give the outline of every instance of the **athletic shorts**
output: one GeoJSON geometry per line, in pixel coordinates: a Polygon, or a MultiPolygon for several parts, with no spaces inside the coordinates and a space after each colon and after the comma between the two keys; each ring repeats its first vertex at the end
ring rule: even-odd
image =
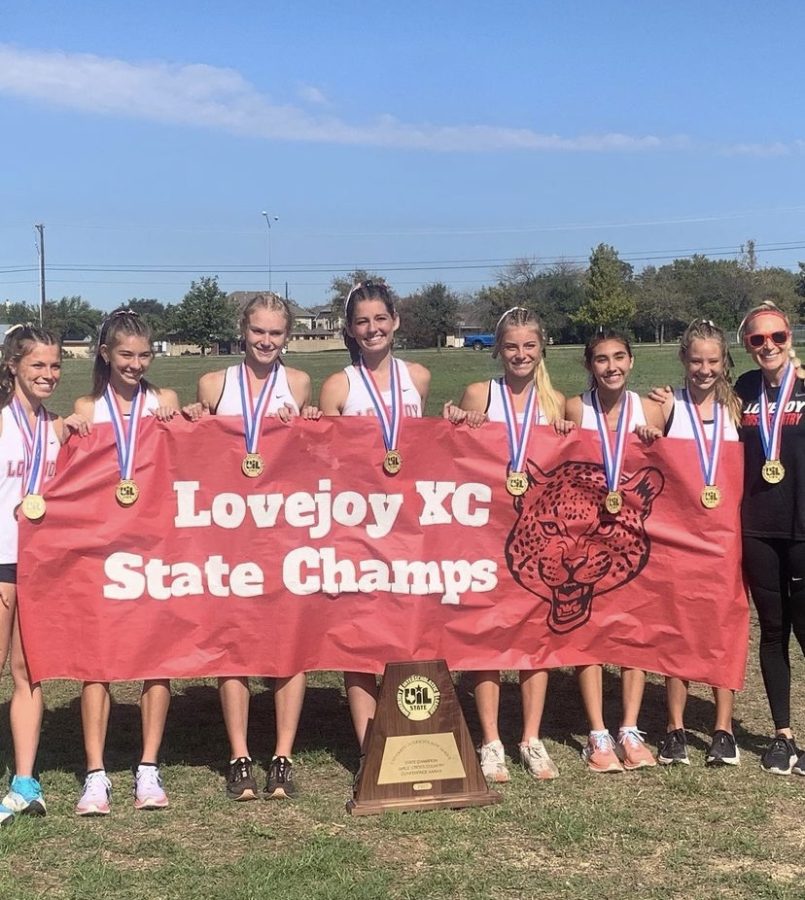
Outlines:
{"type": "Polygon", "coordinates": [[[17,564],[7,564],[0,564],[0,583],[16,584],[17,580],[17,564]]]}

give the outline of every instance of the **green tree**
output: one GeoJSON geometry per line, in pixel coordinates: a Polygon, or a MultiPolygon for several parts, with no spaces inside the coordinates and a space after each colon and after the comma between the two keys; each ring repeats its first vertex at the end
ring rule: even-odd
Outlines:
{"type": "Polygon", "coordinates": [[[25,303],[6,301],[0,308],[0,317],[5,322],[9,324],[39,323],[39,307],[25,303]]]}
{"type": "Polygon", "coordinates": [[[630,327],[636,311],[632,285],[632,267],[620,259],[614,247],[601,243],[592,251],[587,276],[584,302],[573,318],[576,323],[589,328],[615,328],[626,329],[630,327]]]}
{"type": "Polygon", "coordinates": [[[167,306],[158,300],[149,298],[131,298],[122,305],[136,313],[149,325],[154,340],[164,340],[172,330],[172,306],[167,306]]]}
{"type": "Polygon", "coordinates": [[[503,312],[517,305],[535,311],[543,320],[548,337],[557,342],[567,342],[579,340],[580,332],[572,318],[584,301],[584,288],[583,271],[571,263],[560,262],[543,269],[535,259],[519,259],[498,273],[498,284],[480,289],[475,306],[479,313],[484,327],[492,331],[503,312]]]}
{"type": "Polygon", "coordinates": [[[386,280],[383,276],[361,269],[357,269],[342,276],[334,276],[330,284],[331,300],[335,303],[340,301],[343,304],[351,289],[357,282],[372,281],[387,284],[386,280]]]}
{"type": "Polygon", "coordinates": [[[198,344],[204,356],[207,350],[218,342],[235,339],[237,332],[237,311],[225,292],[219,288],[217,276],[203,276],[197,281],[193,281],[177,310],[176,321],[177,331],[186,342],[198,344]]]}
{"type": "Polygon", "coordinates": [[[438,282],[424,287],[411,296],[400,301],[401,326],[398,332],[400,339],[408,347],[422,348],[444,345],[446,335],[455,332],[458,317],[459,301],[456,295],[448,289],[445,284],[438,282]]]}
{"type": "Polygon", "coordinates": [[[79,296],[63,297],[58,301],[45,301],[43,324],[61,340],[81,340],[94,337],[103,318],[103,313],[93,307],[79,296]]]}
{"type": "Polygon", "coordinates": [[[658,268],[649,265],[635,279],[635,300],[636,306],[635,331],[639,336],[662,343],[681,332],[693,315],[689,296],[674,277],[673,266],[665,266],[658,268]]]}

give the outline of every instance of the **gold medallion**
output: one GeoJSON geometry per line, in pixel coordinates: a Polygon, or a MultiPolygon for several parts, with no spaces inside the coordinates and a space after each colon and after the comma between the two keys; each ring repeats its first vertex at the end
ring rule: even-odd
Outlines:
{"type": "Polygon", "coordinates": [[[38,494],[26,494],[22,500],[21,505],[21,510],[24,516],[30,520],[35,521],[39,520],[44,516],[46,509],[46,505],[43,497],[38,494]]]}
{"type": "Polygon", "coordinates": [[[709,485],[704,487],[701,493],[701,502],[704,507],[708,509],[713,509],[719,506],[721,501],[721,491],[716,485],[709,485]]]}
{"type": "Polygon", "coordinates": [[[785,476],[785,468],[779,460],[767,460],[762,467],[762,476],[765,481],[771,484],[776,484],[781,482],[785,476]]]}
{"type": "Polygon", "coordinates": [[[524,494],[528,488],[528,478],[526,474],[522,472],[511,472],[506,479],[506,488],[509,494],[516,497],[524,494]]]}
{"type": "Polygon", "coordinates": [[[118,502],[124,506],[131,506],[136,502],[139,496],[139,489],[137,485],[133,480],[127,479],[123,479],[117,485],[115,491],[115,495],[118,502]]]}
{"type": "Polygon", "coordinates": [[[242,462],[241,468],[244,475],[253,478],[260,476],[264,470],[264,462],[260,453],[247,453],[242,462]]]}
{"type": "Polygon", "coordinates": [[[606,496],[604,504],[606,511],[613,515],[619,514],[623,506],[623,499],[622,494],[618,491],[609,491],[606,496]]]}
{"type": "Polygon", "coordinates": [[[386,452],[383,462],[383,468],[386,473],[392,475],[396,474],[400,471],[402,464],[401,455],[397,450],[393,449],[386,452]]]}

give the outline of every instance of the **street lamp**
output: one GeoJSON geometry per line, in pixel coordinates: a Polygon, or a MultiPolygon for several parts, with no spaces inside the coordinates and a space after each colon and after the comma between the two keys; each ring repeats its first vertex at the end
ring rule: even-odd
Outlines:
{"type": "Polygon", "coordinates": [[[272,277],[271,254],[271,225],[272,221],[278,221],[278,216],[271,216],[265,209],[261,214],[265,219],[268,229],[268,240],[267,244],[268,254],[268,287],[270,292],[272,289],[272,277]]]}

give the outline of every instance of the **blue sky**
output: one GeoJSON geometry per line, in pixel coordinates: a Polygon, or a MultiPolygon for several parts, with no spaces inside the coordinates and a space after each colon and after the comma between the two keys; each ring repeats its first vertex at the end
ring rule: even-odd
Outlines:
{"type": "Polygon", "coordinates": [[[760,264],[794,267],[805,255],[804,8],[800,3],[557,3],[538,2],[374,4],[207,2],[29,2],[0,2],[0,120],[3,134],[0,182],[0,299],[36,301],[38,292],[33,224],[45,223],[48,297],[78,294],[107,310],[135,295],[177,302],[199,275],[218,274],[225,290],[266,288],[269,236],[262,210],[280,217],[270,230],[272,285],[307,306],[325,301],[332,276],[360,266],[384,273],[402,294],[437,279],[465,292],[492,281],[503,264],[519,257],[585,259],[597,242],[610,242],[638,266],[697,251],[733,256],[748,237],[758,241],[760,264]]]}

